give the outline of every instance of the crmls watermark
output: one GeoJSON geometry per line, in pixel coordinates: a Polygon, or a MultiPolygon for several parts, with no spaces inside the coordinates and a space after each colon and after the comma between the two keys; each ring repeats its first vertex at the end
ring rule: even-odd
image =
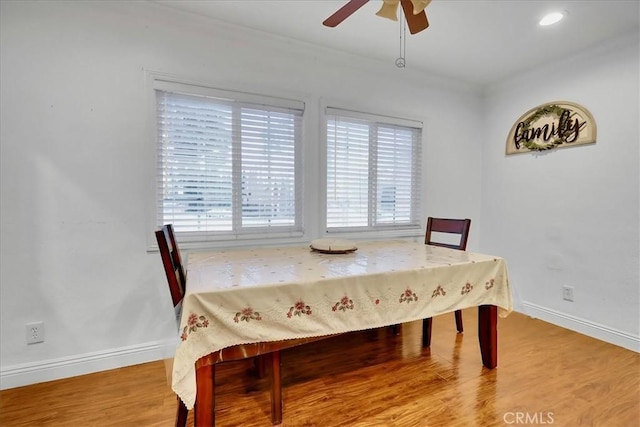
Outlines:
{"type": "Polygon", "coordinates": [[[532,413],[528,412],[507,412],[503,414],[503,420],[506,424],[511,425],[549,425],[554,423],[554,416],[553,412],[536,412],[532,413]]]}

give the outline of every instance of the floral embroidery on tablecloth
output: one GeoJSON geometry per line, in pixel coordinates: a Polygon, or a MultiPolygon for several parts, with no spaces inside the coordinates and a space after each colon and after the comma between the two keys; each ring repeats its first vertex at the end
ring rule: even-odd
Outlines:
{"type": "Polygon", "coordinates": [[[196,332],[198,328],[204,328],[208,327],[209,323],[208,319],[202,315],[198,316],[197,314],[191,313],[187,321],[187,325],[183,329],[180,339],[184,342],[192,332],[196,332]]]}
{"type": "Polygon", "coordinates": [[[255,320],[259,321],[263,319],[262,318],[259,312],[255,312],[251,307],[246,307],[248,308],[245,308],[241,311],[236,313],[234,317],[234,322],[239,323],[240,321],[244,321],[248,322],[251,320],[255,320]]]}
{"type": "Polygon", "coordinates": [[[494,280],[493,278],[486,282],[485,285],[485,289],[487,290],[491,289],[494,285],[494,280]]]}
{"type": "Polygon", "coordinates": [[[416,301],[418,300],[418,296],[409,288],[407,288],[401,295],[399,299],[399,303],[405,302],[410,303],[408,302],[416,301]]]}
{"type": "Polygon", "coordinates": [[[473,288],[473,285],[468,282],[462,287],[461,291],[461,295],[465,295],[469,293],[470,293],[473,288]]]}
{"type": "Polygon", "coordinates": [[[434,298],[440,295],[444,296],[446,295],[446,291],[442,287],[441,285],[438,285],[436,289],[434,290],[432,294],[432,298],[434,298]]]}
{"type": "Polygon", "coordinates": [[[287,313],[287,317],[291,319],[293,315],[302,317],[302,314],[311,315],[312,311],[309,305],[307,305],[301,300],[294,304],[294,306],[290,307],[289,311],[287,313]]]}
{"type": "Polygon", "coordinates": [[[333,305],[332,310],[333,311],[342,310],[340,311],[353,310],[354,308],[354,301],[347,296],[343,296],[340,301],[333,305]]]}

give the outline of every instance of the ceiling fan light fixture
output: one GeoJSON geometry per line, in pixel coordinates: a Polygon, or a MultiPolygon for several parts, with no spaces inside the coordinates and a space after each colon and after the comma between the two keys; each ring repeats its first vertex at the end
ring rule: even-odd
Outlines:
{"type": "Polygon", "coordinates": [[[411,0],[411,2],[413,6],[413,14],[416,15],[420,13],[430,4],[431,0],[411,0]]]}
{"type": "Polygon", "coordinates": [[[386,18],[394,21],[398,21],[397,11],[400,0],[384,0],[382,5],[380,9],[375,15],[386,18]]]}
{"type": "Polygon", "coordinates": [[[539,21],[539,25],[542,26],[549,26],[554,24],[558,22],[564,18],[565,14],[562,12],[553,12],[546,15],[539,21]]]}

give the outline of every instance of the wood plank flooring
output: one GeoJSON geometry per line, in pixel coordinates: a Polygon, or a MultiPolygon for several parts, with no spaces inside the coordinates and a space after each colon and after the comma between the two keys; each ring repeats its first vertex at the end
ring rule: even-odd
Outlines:
{"type": "MultiPolygon", "coordinates": [[[[405,324],[398,336],[386,328],[343,335],[285,351],[282,355],[284,410],[283,426],[326,427],[402,426],[411,427],[434,426],[450,427],[528,425],[626,427],[640,425],[640,354],[516,313],[499,320],[499,345],[498,368],[492,371],[482,367],[477,340],[477,309],[464,310],[465,334],[456,334],[453,314],[434,318],[432,349],[422,349],[420,345],[420,323],[405,324]]],[[[175,397],[166,383],[163,361],[159,361],[89,375],[0,391],[0,426],[61,426],[104,427],[173,426],[176,405],[175,397]]],[[[216,371],[217,395],[217,426],[270,426],[269,379],[257,379],[249,374],[250,360],[220,364],[216,371]]]]}

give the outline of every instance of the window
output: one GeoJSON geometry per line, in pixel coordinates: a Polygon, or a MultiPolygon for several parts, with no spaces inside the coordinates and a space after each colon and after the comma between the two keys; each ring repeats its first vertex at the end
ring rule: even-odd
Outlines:
{"type": "Polygon", "coordinates": [[[190,241],[252,237],[264,233],[294,235],[302,232],[301,193],[301,126],[304,104],[299,102],[157,80],[154,84],[156,98],[157,152],[157,169],[156,226],[171,222],[183,240],[190,241]]]}
{"type": "Polygon", "coordinates": [[[343,110],[327,107],[326,114],[327,161],[326,221],[327,231],[354,231],[411,228],[419,228],[420,170],[421,123],[417,122],[343,110]]]}

